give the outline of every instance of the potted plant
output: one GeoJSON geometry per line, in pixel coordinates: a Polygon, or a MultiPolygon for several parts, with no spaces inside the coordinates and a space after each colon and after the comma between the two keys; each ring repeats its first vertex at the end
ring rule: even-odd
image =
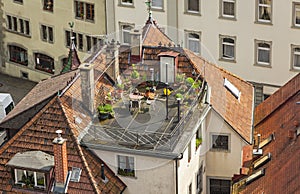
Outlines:
{"type": "Polygon", "coordinates": [[[99,119],[102,120],[109,119],[107,118],[112,118],[114,117],[114,113],[113,108],[111,104],[103,104],[101,105],[100,105],[97,107],[99,115],[99,119]]]}

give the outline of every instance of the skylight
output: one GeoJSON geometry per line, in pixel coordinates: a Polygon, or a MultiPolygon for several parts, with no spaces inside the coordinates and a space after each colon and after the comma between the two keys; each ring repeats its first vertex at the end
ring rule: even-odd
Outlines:
{"type": "Polygon", "coordinates": [[[224,87],[228,89],[235,97],[235,98],[239,99],[240,95],[241,92],[231,83],[228,79],[224,78],[224,87]]]}
{"type": "Polygon", "coordinates": [[[265,174],[265,169],[262,169],[254,173],[246,179],[246,184],[249,184],[259,178],[265,174]]]}
{"type": "Polygon", "coordinates": [[[81,169],[76,167],[72,167],[72,171],[70,180],[74,182],[79,182],[82,169],[81,171],[81,169]]]}

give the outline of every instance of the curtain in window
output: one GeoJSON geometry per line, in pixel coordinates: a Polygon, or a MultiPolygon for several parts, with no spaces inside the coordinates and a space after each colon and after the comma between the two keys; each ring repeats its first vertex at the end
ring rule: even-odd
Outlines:
{"type": "Polygon", "coordinates": [[[271,18],[271,0],[259,0],[259,19],[266,20],[270,20],[271,18]]]}
{"type": "Polygon", "coordinates": [[[198,34],[190,33],[188,36],[188,45],[190,50],[196,53],[199,53],[200,49],[200,38],[198,34]]]}
{"type": "Polygon", "coordinates": [[[155,7],[162,8],[163,4],[163,1],[162,3],[163,0],[152,0],[152,6],[155,7]]]}
{"type": "Polygon", "coordinates": [[[226,15],[234,16],[235,12],[234,14],[234,2],[230,1],[224,1],[223,3],[223,7],[224,11],[223,9],[223,14],[226,15]]]}
{"type": "Polygon", "coordinates": [[[270,61],[270,57],[269,59],[270,52],[269,50],[265,50],[259,49],[258,52],[258,62],[269,63],[270,61]]]}

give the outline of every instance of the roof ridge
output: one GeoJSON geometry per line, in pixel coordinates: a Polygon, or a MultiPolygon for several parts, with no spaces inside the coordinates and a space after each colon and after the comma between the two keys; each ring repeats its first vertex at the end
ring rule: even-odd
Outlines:
{"type": "Polygon", "coordinates": [[[92,176],[91,171],[87,163],[82,150],[81,151],[81,147],[78,142],[77,138],[75,138],[75,134],[73,132],[73,126],[69,124],[72,123],[66,115],[67,114],[65,110],[64,106],[59,97],[57,97],[59,103],[61,108],[62,108],[63,114],[64,112],[63,117],[68,121],[67,124],[71,130],[70,131],[71,135],[72,133],[71,138],[73,138],[76,146],[77,151],[80,153],[79,156],[83,162],[86,169],[88,173],[87,173],[92,183],[93,188],[96,192],[97,193],[101,193],[98,188],[95,180],[94,179],[93,174],[92,176]]]}

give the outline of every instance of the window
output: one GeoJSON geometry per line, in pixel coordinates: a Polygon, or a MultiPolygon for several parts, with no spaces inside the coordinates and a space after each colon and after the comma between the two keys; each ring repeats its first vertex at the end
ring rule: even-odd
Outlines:
{"type": "Polygon", "coordinates": [[[28,73],[26,72],[20,71],[21,77],[21,78],[28,79],[28,73]]]}
{"type": "Polygon", "coordinates": [[[133,26],[129,25],[121,25],[121,35],[122,43],[126,44],[130,44],[131,42],[131,38],[130,33],[133,28],[133,26]]]}
{"type": "Polygon", "coordinates": [[[94,20],[94,5],[92,4],[86,3],[86,19],[89,20],[94,20]]]}
{"type": "Polygon", "coordinates": [[[69,31],[65,31],[66,45],[68,47],[72,46],[71,45],[71,32],[69,31]]]}
{"type": "Polygon", "coordinates": [[[202,193],[203,189],[203,165],[202,163],[198,171],[196,179],[197,183],[196,181],[197,193],[198,194],[202,193]]]}
{"type": "Polygon", "coordinates": [[[77,18],[84,19],[84,4],[83,2],[75,1],[75,17],[77,18]]]}
{"type": "Polygon", "coordinates": [[[196,53],[197,54],[201,53],[200,52],[200,33],[198,33],[188,32],[186,36],[187,36],[187,41],[186,39],[187,47],[188,49],[196,53]]]}
{"type": "Polygon", "coordinates": [[[187,2],[186,1],[187,6],[186,11],[190,13],[198,13],[199,15],[200,11],[200,0],[186,0],[187,2]]]}
{"type": "Polygon", "coordinates": [[[198,148],[202,143],[202,133],[203,123],[201,123],[197,131],[196,132],[196,144],[195,148],[196,146],[196,152],[198,148]]]}
{"type": "Polygon", "coordinates": [[[40,53],[36,53],[35,56],[35,61],[36,65],[35,68],[39,70],[44,71],[48,73],[54,74],[54,59],[46,55],[40,53]]]}
{"type": "Polygon", "coordinates": [[[14,179],[15,186],[23,187],[28,188],[36,188],[34,187],[45,189],[46,187],[46,182],[45,175],[44,173],[31,171],[28,170],[14,169],[14,175],[15,181],[14,179]]]}
{"type": "Polygon", "coordinates": [[[15,3],[18,3],[23,4],[23,0],[14,0],[15,3]]]}
{"type": "Polygon", "coordinates": [[[5,106],[5,111],[6,115],[14,108],[14,104],[12,101],[6,108],[5,106]]]}
{"type": "Polygon", "coordinates": [[[191,148],[191,143],[189,143],[188,148],[188,162],[192,161],[191,160],[192,153],[191,148]]]}
{"type": "Polygon", "coordinates": [[[49,11],[53,12],[53,0],[44,0],[43,9],[49,11]]]}
{"type": "Polygon", "coordinates": [[[72,171],[70,181],[77,182],[79,182],[82,169],[81,171],[81,169],[76,167],[72,167],[72,171]]]}
{"type": "Polygon", "coordinates": [[[256,48],[256,53],[255,51],[256,56],[255,57],[256,65],[270,66],[271,64],[271,42],[261,41],[255,40],[256,48]]]}
{"type": "Polygon", "coordinates": [[[152,0],[152,8],[157,9],[163,9],[163,0],[152,0]]]}
{"type": "Polygon", "coordinates": [[[298,46],[292,45],[292,69],[300,70],[300,46],[298,46]]]}
{"type": "Polygon", "coordinates": [[[190,183],[188,189],[188,194],[192,194],[192,183],[190,183]]]}
{"type": "Polygon", "coordinates": [[[127,5],[132,6],[133,4],[133,0],[120,0],[120,4],[122,5],[129,6],[127,5]]]}
{"type": "Polygon", "coordinates": [[[82,34],[78,34],[78,48],[79,50],[83,50],[83,35],[82,34]]]}
{"type": "Polygon", "coordinates": [[[231,61],[234,61],[235,59],[235,37],[224,36],[220,36],[221,45],[220,51],[221,51],[220,55],[220,59],[231,61]]]}
{"type": "Polygon", "coordinates": [[[231,182],[230,180],[214,179],[209,179],[210,189],[210,194],[230,194],[230,188],[231,182]]]}
{"type": "Polygon", "coordinates": [[[27,52],[26,50],[17,46],[10,45],[8,46],[9,48],[9,60],[16,63],[23,65],[28,65],[28,61],[27,52]]]}
{"type": "Polygon", "coordinates": [[[135,177],[134,160],[134,158],[129,156],[124,156],[118,155],[118,174],[121,175],[126,176],[130,176],[135,177]]]}
{"type": "Polygon", "coordinates": [[[211,149],[214,150],[218,150],[223,151],[221,150],[228,151],[229,149],[229,135],[219,135],[219,134],[217,135],[213,134],[211,138],[211,149]]]}
{"type": "Polygon", "coordinates": [[[221,0],[221,12],[220,17],[225,18],[235,18],[235,0],[221,0]]]}
{"type": "Polygon", "coordinates": [[[75,17],[78,19],[83,19],[81,20],[85,19],[90,21],[94,21],[94,16],[95,18],[94,12],[95,14],[94,5],[95,4],[86,3],[78,1],[75,1],[75,17]]]}
{"type": "Polygon", "coordinates": [[[259,22],[263,22],[270,23],[272,19],[272,0],[256,0],[258,1],[257,14],[257,21],[259,22]]]}
{"type": "Polygon", "coordinates": [[[53,43],[53,28],[49,26],[43,25],[41,25],[41,39],[44,41],[51,43],[53,43]]]}
{"type": "Polygon", "coordinates": [[[30,30],[29,21],[24,19],[15,17],[10,15],[7,15],[7,28],[8,30],[16,32],[20,34],[26,35],[30,35],[30,30]]]}
{"type": "Polygon", "coordinates": [[[86,36],[86,37],[87,51],[91,51],[92,46],[91,41],[91,36],[86,36]]]}
{"type": "Polygon", "coordinates": [[[300,27],[300,4],[293,2],[293,22],[292,22],[294,27],[300,27]]]}

